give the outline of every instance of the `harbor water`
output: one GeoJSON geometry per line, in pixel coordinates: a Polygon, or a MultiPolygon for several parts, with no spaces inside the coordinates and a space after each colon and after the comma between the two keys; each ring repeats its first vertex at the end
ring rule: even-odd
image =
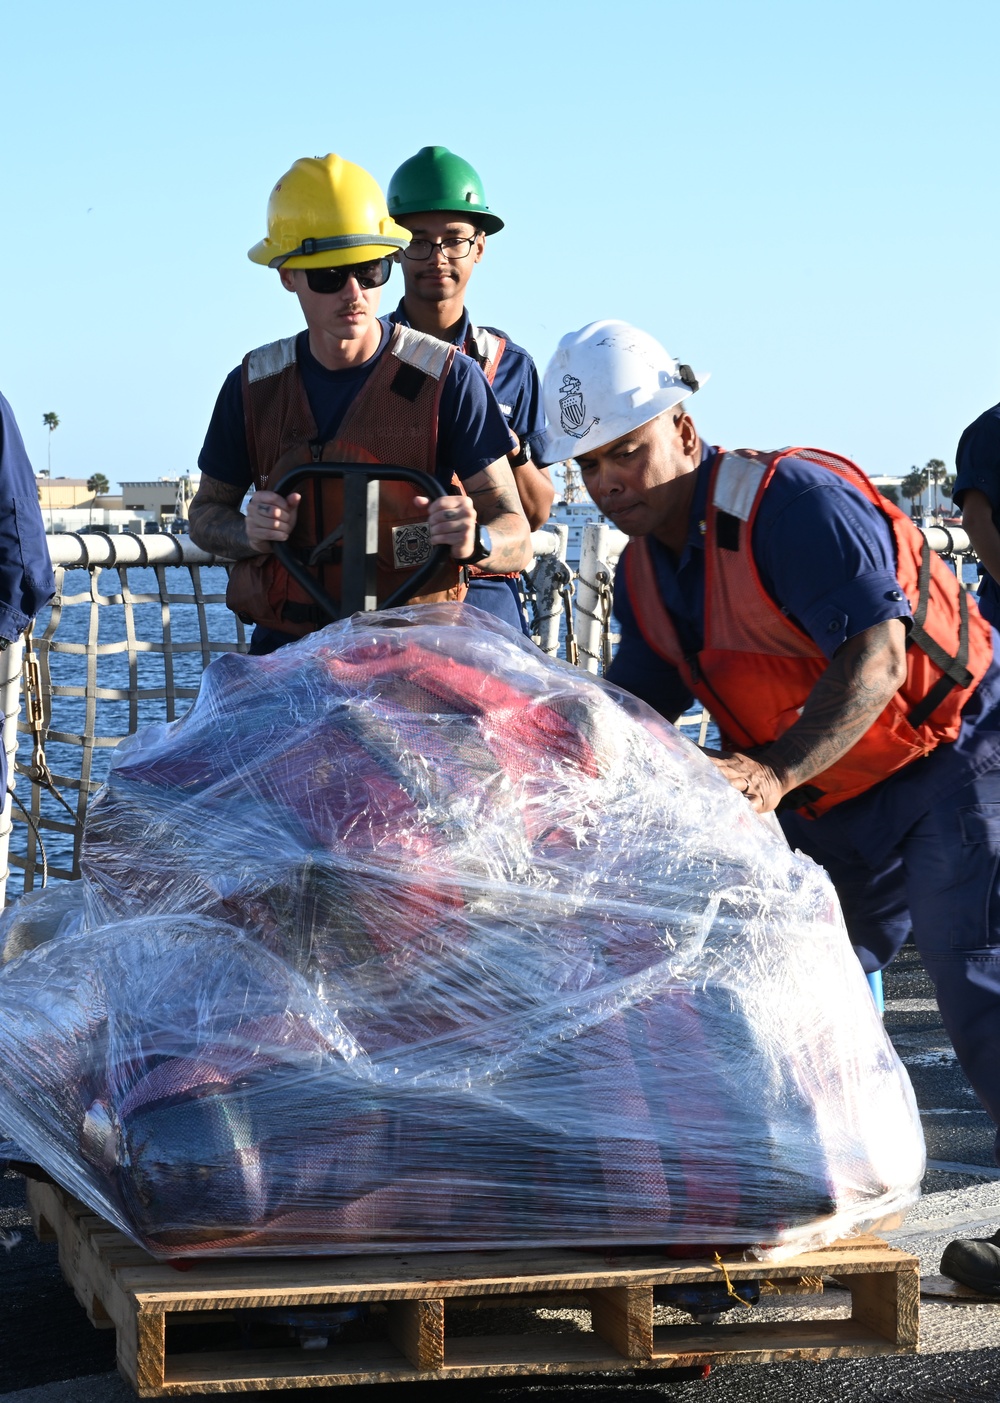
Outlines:
{"type": "MultiPolygon", "coordinates": [[[[223,602],[228,574],[223,566],[200,567],[201,594],[217,601],[204,603],[204,633],[197,608],[173,607],[169,610],[168,647],[164,643],[163,608],[155,570],[131,565],[128,572],[133,638],[128,639],[128,611],[113,604],[91,611],[91,574],[85,569],[66,569],[63,585],[61,613],[55,635],[61,650],[52,659],[51,719],[45,742],[45,757],[55,776],[74,776],[80,772],[80,744],[60,737],[89,735],[88,706],[94,719],[94,745],[90,776],[92,786],[106,778],[119,739],[135,729],[176,719],[186,711],[197,694],[205,659],[238,647],[237,621],[223,602]],[[87,699],[88,644],[101,646],[96,697],[87,699]],[[128,692],[131,681],[134,697],[108,697],[104,692],[128,692]]],[[[70,816],[56,798],[43,789],[39,798],[40,812],[59,827],[46,827],[42,835],[48,868],[67,874],[73,863],[74,835],[70,816]]],[[[19,895],[25,882],[16,860],[25,856],[30,830],[15,811],[10,851],[14,862],[8,887],[8,900],[19,895]]],[[[95,593],[114,601],[123,592],[118,570],[105,568],[95,573],[95,593]]],[[[175,575],[178,600],[190,598],[191,576],[185,567],[167,567],[168,587],[173,592],[175,575]]],[[[699,739],[701,706],[692,707],[680,723],[692,739],[699,739]]],[[[18,764],[28,766],[31,760],[31,737],[22,731],[18,740],[18,764]]],[[[50,625],[51,608],[40,613],[33,632],[38,641],[50,625]]],[[[975,564],[964,564],[964,582],[974,586],[978,576],[975,564]]],[[[704,736],[708,746],[717,746],[720,740],[713,722],[704,736]]],[[[29,784],[22,775],[15,793],[26,803],[29,784]]],[[[64,799],[75,810],[77,796],[70,788],[59,787],[64,799]]],[[[559,652],[564,655],[565,623],[560,627],[559,652]]],[[[42,885],[40,872],[29,885],[42,885]]]]}
{"type": "MultiPolygon", "coordinates": [[[[131,566],[128,570],[135,648],[130,650],[125,610],[112,606],[97,609],[98,636],[91,640],[90,577],[88,570],[66,570],[62,594],[63,604],[56,639],[78,650],[53,655],[53,683],[60,689],[51,696],[51,718],[44,753],[54,775],[78,775],[80,768],[80,744],[59,739],[60,735],[81,736],[88,732],[88,641],[113,648],[99,657],[99,683],[93,705],[95,719],[91,781],[104,781],[120,738],[134,729],[175,719],[186,711],[197,694],[203,669],[201,627],[196,608],[175,607],[170,610],[169,653],[161,645],[164,634],[155,570],[131,566]],[[143,693],[134,700],[102,696],[103,691],[127,691],[131,682],[143,693]],[[81,695],[62,695],[65,689],[77,690],[81,695]],[[150,602],[135,601],[141,595],[152,596],[150,602]],[[65,602],[82,597],[81,603],[65,602]]],[[[237,645],[236,619],[221,600],[228,580],[224,566],[200,568],[203,594],[220,596],[220,602],[204,605],[209,640],[237,645]]],[[[74,833],[46,829],[43,838],[48,867],[67,870],[72,866],[74,833]]],[[[96,593],[113,598],[122,591],[117,570],[105,569],[96,574],[96,593]]],[[[69,815],[53,796],[43,791],[40,800],[42,814],[69,827],[69,815]]],[[[11,857],[25,853],[28,831],[16,813],[11,842],[11,857]]],[[[22,732],[18,739],[18,763],[27,766],[31,760],[31,738],[22,732]]],[[[35,640],[41,639],[50,623],[51,607],[40,613],[34,627],[35,640]]],[[[178,577],[178,591],[190,592],[190,575],[179,567],[167,572],[178,577]]],[[[14,869],[8,889],[9,899],[21,893],[21,874],[14,869]]],[[[26,799],[27,781],[20,778],[15,792],[26,799]]],[[[75,809],[77,795],[61,788],[64,798],[75,809]]]]}

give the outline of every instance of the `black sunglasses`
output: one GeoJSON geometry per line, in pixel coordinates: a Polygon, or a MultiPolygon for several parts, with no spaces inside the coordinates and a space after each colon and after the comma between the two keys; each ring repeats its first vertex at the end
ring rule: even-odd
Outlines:
{"type": "Polygon", "coordinates": [[[322,294],[332,294],[341,292],[351,277],[356,278],[361,289],[370,289],[381,286],[388,280],[392,267],[392,258],[387,257],[362,264],[328,268],[309,268],[305,270],[307,283],[311,291],[322,294]]]}

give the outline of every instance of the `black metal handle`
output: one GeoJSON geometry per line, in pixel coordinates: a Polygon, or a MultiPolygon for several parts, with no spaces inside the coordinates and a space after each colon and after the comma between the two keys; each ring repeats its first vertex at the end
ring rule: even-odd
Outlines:
{"type": "MultiPolygon", "coordinates": [[[[446,495],[446,491],[436,479],[421,471],[393,465],[350,463],[316,463],[292,468],[272,490],[285,497],[304,479],[320,477],[362,477],[366,480],[408,481],[431,501],[446,495]]],[[[274,542],[272,550],[277,559],[297,582],[334,621],[341,617],[340,606],[332,599],[295,556],[286,542],[274,542]]],[[[399,606],[416,594],[450,557],[450,546],[438,545],[427,561],[420,567],[378,607],[385,609],[399,606]]]]}

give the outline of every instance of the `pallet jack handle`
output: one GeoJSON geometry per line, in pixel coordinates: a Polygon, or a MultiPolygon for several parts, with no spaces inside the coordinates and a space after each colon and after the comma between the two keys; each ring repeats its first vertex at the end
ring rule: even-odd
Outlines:
{"type": "Polygon", "coordinates": [[[421,588],[450,557],[450,547],[442,544],[433,549],[427,561],[379,606],[375,592],[375,574],[378,543],[378,480],[410,482],[421,494],[433,500],[445,495],[445,490],[436,479],[420,471],[393,465],[350,463],[308,464],[292,469],[272,490],[285,497],[305,479],[342,478],[344,482],[342,597],[340,605],[332,599],[296,556],[286,542],[274,542],[273,554],[297,582],[334,621],[357,613],[397,607],[419,592],[421,588]]]}

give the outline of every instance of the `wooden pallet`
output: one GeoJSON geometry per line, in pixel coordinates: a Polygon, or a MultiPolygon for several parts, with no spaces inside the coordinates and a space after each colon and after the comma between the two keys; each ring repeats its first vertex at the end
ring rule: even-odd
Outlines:
{"type": "Polygon", "coordinates": [[[500,1376],[566,1374],[915,1352],[918,1338],[919,1281],[917,1260],[873,1237],[852,1239],[775,1264],[725,1258],[729,1280],[766,1279],[782,1293],[784,1307],[796,1308],[803,1282],[831,1275],[851,1292],[851,1319],[766,1320],[767,1311],[734,1310],[715,1325],[654,1324],[653,1287],[662,1284],[721,1283],[723,1272],[710,1262],[668,1260],[654,1253],[625,1254],[554,1251],[410,1254],[292,1259],[200,1259],[185,1272],[155,1260],[54,1185],[28,1182],[28,1203],[39,1238],[58,1241],[62,1271],[95,1327],[116,1328],[119,1370],[142,1397],[500,1376]],[[332,1342],[323,1350],[309,1351],[253,1334],[254,1312],[279,1307],[327,1307],[363,1301],[382,1324],[382,1337],[332,1342]],[[448,1327],[457,1310],[517,1308],[522,1312],[568,1300],[590,1307],[591,1329],[546,1333],[475,1333],[476,1316],[456,1335],[448,1327]],[[217,1341],[228,1321],[241,1321],[242,1338],[217,1341]]]}
{"type": "Polygon", "coordinates": [[[985,1294],[965,1286],[943,1275],[935,1274],[922,1277],[920,1284],[921,1297],[939,1300],[946,1300],[954,1303],[965,1304],[1000,1306],[1000,1296],[993,1294],[985,1294]]]}

